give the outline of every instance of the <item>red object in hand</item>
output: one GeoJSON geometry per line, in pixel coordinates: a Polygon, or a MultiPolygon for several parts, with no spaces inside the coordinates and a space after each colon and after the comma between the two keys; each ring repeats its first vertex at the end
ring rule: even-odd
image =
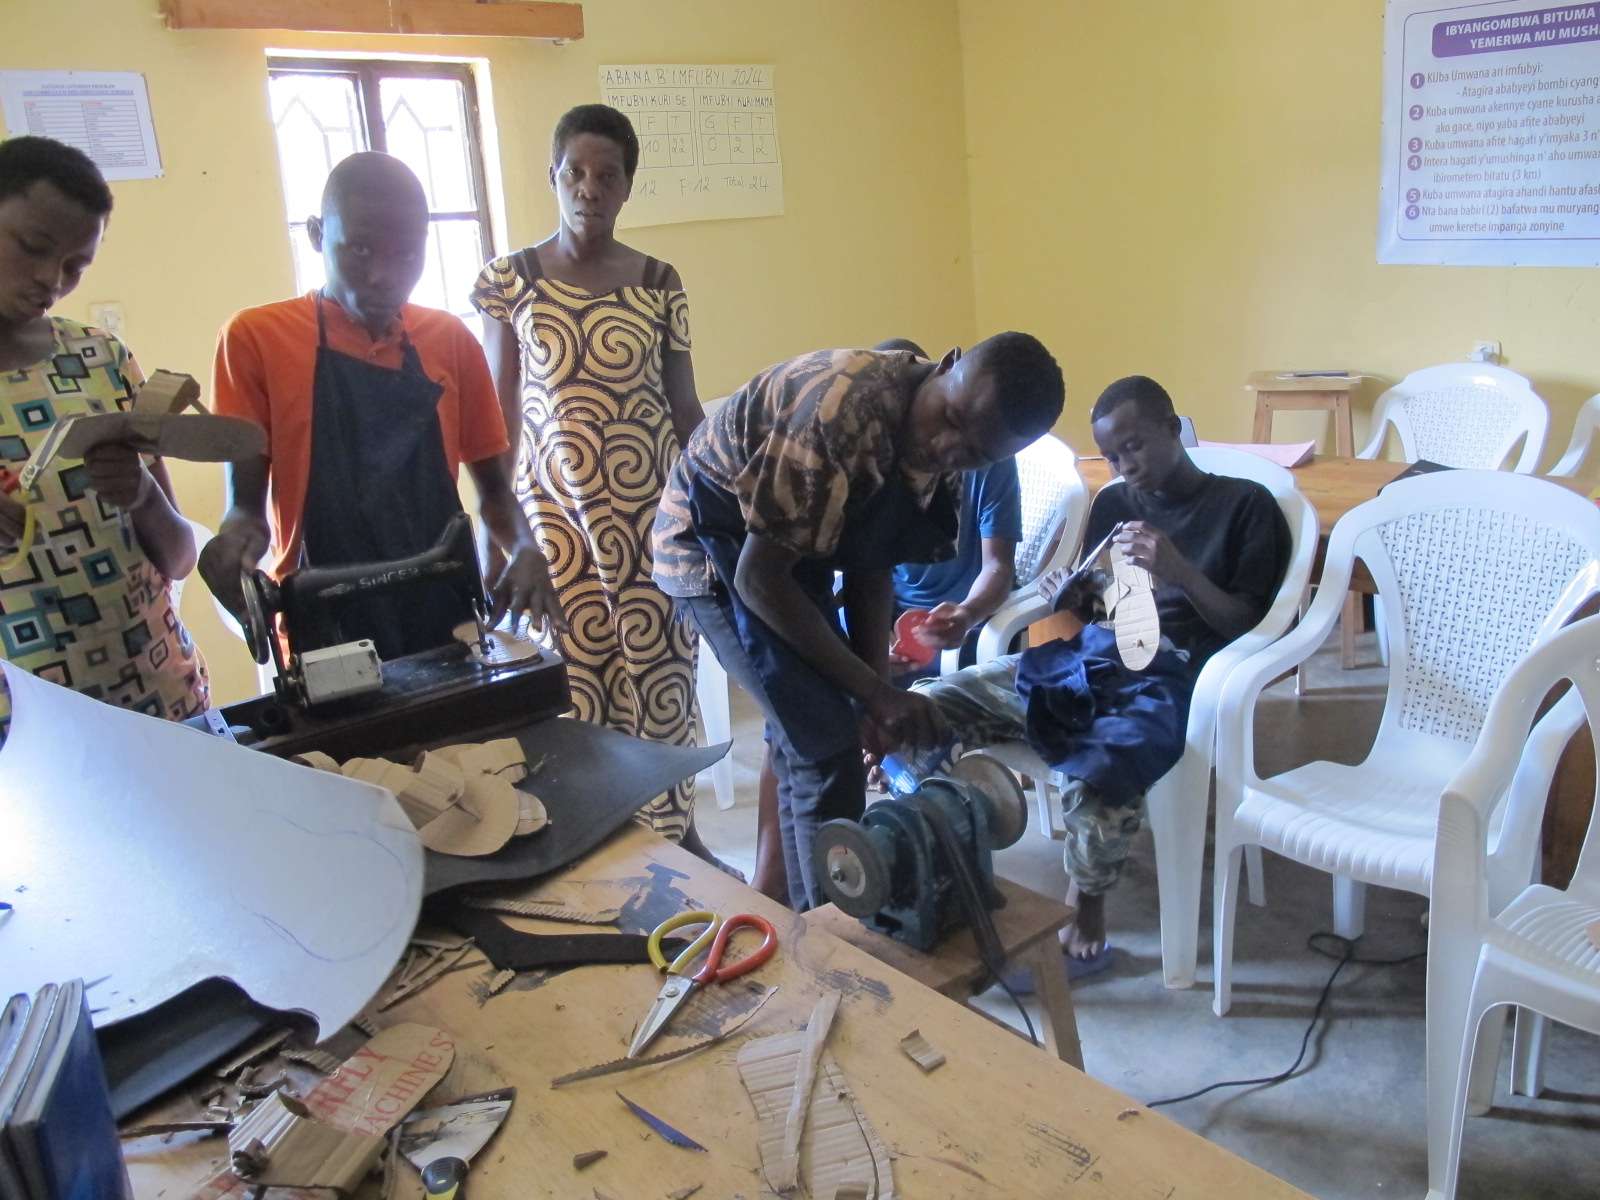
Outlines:
{"type": "Polygon", "coordinates": [[[13,473],[4,467],[0,467],[0,494],[10,494],[20,489],[20,476],[13,473]]]}
{"type": "Polygon", "coordinates": [[[908,610],[897,619],[894,627],[896,636],[891,648],[891,653],[919,668],[930,665],[939,652],[939,647],[923,641],[918,635],[930,616],[928,610],[908,610]]]}

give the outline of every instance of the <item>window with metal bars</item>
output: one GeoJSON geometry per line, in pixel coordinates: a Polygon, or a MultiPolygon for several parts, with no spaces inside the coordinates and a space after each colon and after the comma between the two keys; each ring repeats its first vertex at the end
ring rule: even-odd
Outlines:
{"type": "Polygon", "coordinates": [[[477,99],[472,72],[466,63],[348,59],[273,58],[269,60],[269,94],[298,287],[303,293],[324,282],[322,259],[312,248],[305,232],[306,217],[318,213],[323,186],[332,167],[352,152],[380,150],[402,159],[421,180],[431,212],[425,271],[412,296],[413,302],[452,311],[481,336],[481,319],[468,300],[474,279],[493,252],[477,99]]]}

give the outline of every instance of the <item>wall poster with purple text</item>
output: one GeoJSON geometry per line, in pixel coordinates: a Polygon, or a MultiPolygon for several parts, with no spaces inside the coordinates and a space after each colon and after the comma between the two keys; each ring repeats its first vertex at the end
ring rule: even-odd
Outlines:
{"type": "Polygon", "coordinates": [[[1502,0],[1445,5],[1436,0],[1387,0],[1378,261],[1385,264],[1594,267],[1600,264],[1600,2],[1557,5],[1502,0]]]}

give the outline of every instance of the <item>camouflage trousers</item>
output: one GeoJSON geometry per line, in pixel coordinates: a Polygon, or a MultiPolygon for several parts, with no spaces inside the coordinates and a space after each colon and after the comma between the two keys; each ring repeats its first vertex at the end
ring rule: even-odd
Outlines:
{"type": "MultiPolygon", "coordinates": [[[[1081,780],[1068,777],[1057,789],[1067,835],[1062,851],[1066,871],[1083,895],[1102,895],[1116,885],[1133,838],[1141,828],[1144,806],[1143,794],[1126,804],[1110,805],[1099,792],[1081,780]]],[[[976,749],[999,742],[1024,740],[1025,710],[1015,685],[1019,655],[1007,655],[937,678],[919,680],[911,689],[937,703],[961,749],[976,749]]]]}

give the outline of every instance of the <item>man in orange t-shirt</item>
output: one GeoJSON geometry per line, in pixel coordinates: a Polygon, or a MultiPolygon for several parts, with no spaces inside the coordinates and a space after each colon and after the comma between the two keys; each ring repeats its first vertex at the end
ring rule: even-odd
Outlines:
{"type": "MultiPolygon", "coordinates": [[[[240,573],[261,563],[275,579],[304,565],[333,566],[406,557],[432,547],[460,505],[455,488],[459,467],[466,462],[480,497],[480,516],[506,562],[491,586],[492,620],[529,613],[534,624],[563,621],[545,560],[507,479],[501,456],[508,447],[505,425],[483,351],[464,324],[452,314],[406,303],[424,268],[429,212],[420,182],[397,158],[361,152],[344,159],[328,177],[320,215],[308,219],[308,234],[324,260],[327,282],[318,292],[236,313],[220,333],[213,388],[215,411],[254,420],[269,433],[268,455],[229,467],[229,509],[219,532],[200,552],[200,571],[214,593],[237,615],[243,608],[240,573]]],[[[454,605],[444,591],[425,588],[350,606],[340,616],[344,638],[371,637],[385,660],[447,642],[454,605]]]]}

